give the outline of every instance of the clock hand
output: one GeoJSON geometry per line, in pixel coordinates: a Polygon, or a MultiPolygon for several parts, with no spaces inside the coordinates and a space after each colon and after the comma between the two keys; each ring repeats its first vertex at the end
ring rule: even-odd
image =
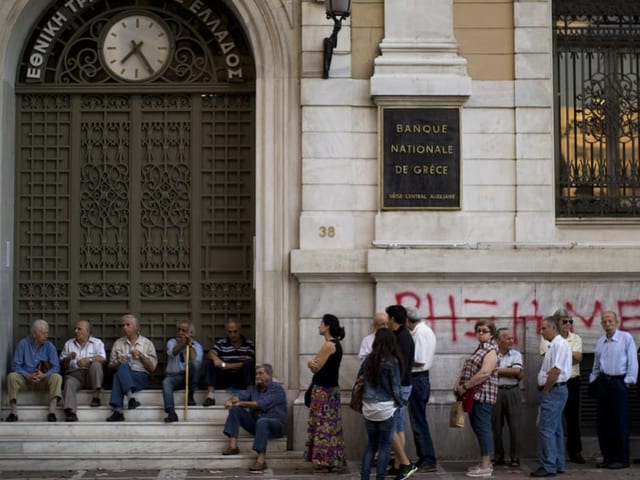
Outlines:
{"type": "Polygon", "coordinates": [[[130,51],[121,59],[120,63],[123,64],[127,61],[126,60],[139,50],[139,47],[142,43],[141,41],[139,46],[139,44],[138,44],[133,40],[131,40],[132,47],[130,51]]]}
{"type": "Polygon", "coordinates": [[[140,46],[144,43],[141,41],[138,45],[136,49],[139,56],[143,62],[147,69],[150,74],[154,74],[154,70],[153,68],[149,62],[146,57],[140,49],[140,46]]]}

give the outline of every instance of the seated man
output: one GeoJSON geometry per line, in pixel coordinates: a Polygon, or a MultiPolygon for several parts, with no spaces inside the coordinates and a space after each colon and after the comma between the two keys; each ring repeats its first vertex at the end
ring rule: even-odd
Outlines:
{"type": "Polygon", "coordinates": [[[165,419],[165,423],[178,422],[178,417],[175,411],[174,397],[173,392],[177,390],[184,390],[186,382],[186,349],[189,348],[189,376],[188,405],[195,405],[194,394],[196,390],[203,358],[203,349],[200,343],[193,339],[194,329],[190,322],[183,320],[177,323],[177,336],[168,341],[166,349],[168,359],[165,378],[162,383],[164,407],[165,411],[168,415],[165,419]]]}
{"type": "Polygon", "coordinates": [[[106,355],[103,341],[90,335],[90,323],[86,320],[79,320],[76,324],[74,330],[74,337],[66,342],[60,356],[61,364],[65,371],[64,406],[65,421],[72,422],[79,421],[76,413],[77,405],[77,392],[83,387],[93,389],[93,396],[90,406],[95,407],[100,406],[100,392],[104,376],[103,365],[106,361],[106,355]]]}
{"type": "Polygon", "coordinates": [[[139,331],[139,321],[134,315],[128,314],[122,317],[121,324],[124,335],[115,341],[111,350],[109,367],[115,369],[110,400],[110,405],[112,409],[112,415],[107,418],[107,422],[117,422],[125,420],[123,409],[124,395],[128,397],[128,409],[134,409],[141,405],[136,398],[136,393],[146,387],[149,379],[149,374],[153,372],[157,365],[157,356],[155,348],[151,340],[141,335],[139,331]]]}
{"type": "Polygon", "coordinates": [[[11,413],[6,418],[6,422],[14,422],[18,420],[17,409],[17,397],[19,392],[24,389],[33,390],[47,390],[49,394],[49,412],[47,418],[48,422],[57,422],[55,411],[57,401],[61,398],[62,380],[56,347],[48,339],[48,325],[45,320],[39,319],[33,322],[30,329],[31,335],[20,340],[17,345],[12,362],[12,372],[7,375],[7,387],[10,409],[11,413]]]}
{"type": "Polygon", "coordinates": [[[208,396],[203,404],[205,407],[215,405],[215,388],[232,388],[238,390],[246,389],[252,382],[255,360],[255,346],[253,342],[245,338],[241,333],[240,323],[234,319],[229,319],[225,326],[227,336],[217,341],[208,354],[208,358],[205,362],[205,375],[208,387],[208,396]]]}
{"type": "Polygon", "coordinates": [[[223,455],[232,455],[239,454],[237,440],[240,426],[254,436],[253,449],[258,454],[255,462],[250,468],[250,472],[261,472],[267,468],[265,457],[268,438],[281,438],[286,433],[287,427],[287,401],[285,391],[281,384],[273,382],[273,369],[270,363],[256,366],[255,373],[255,385],[231,397],[223,404],[229,411],[223,433],[229,438],[228,447],[223,451],[223,455]]]}

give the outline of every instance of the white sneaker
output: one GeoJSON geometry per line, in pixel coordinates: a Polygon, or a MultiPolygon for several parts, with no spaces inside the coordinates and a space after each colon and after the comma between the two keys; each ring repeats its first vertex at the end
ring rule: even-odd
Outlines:
{"type": "Polygon", "coordinates": [[[472,466],[467,468],[467,472],[476,471],[480,469],[480,465],[478,464],[472,466]]]}
{"type": "Polygon", "coordinates": [[[477,468],[474,470],[467,471],[465,475],[468,477],[478,478],[483,477],[491,477],[493,473],[493,469],[492,467],[484,468],[480,468],[478,465],[477,468]]]}

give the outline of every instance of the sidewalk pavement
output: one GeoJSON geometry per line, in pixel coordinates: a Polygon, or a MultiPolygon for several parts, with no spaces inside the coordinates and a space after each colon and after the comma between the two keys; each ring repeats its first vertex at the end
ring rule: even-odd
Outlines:
{"type": "MultiPolygon", "coordinates": [[[[343,473],[315,473],[309,464],[299,467],[279,468],[277,464],[270,465],[267,458],[268,469],[264,473],[252,474],[245,469],[227,469],[223,470],[205,469],[141,470],[125,470],[29,471],[0,471],[0,479],[5,480],[208,480],[231,479],[241,480],[256,479],[282,480],[305,479],[326,480],[352,480],[359,479],[359,462],[349,462],[343,473]]],[[[594,464],[577,465],[568,463],[565,474],[555,476],[560,480],[578,479],[588,480],[640,479],[640,465],[631,465],[629,469],[617,470],[597,469],[594,464]]],[[[436,472],[428,473],[417,473],[412,476],[411,480],[435,480],[466,479],[465,472],[475,462],[465,461],[444,461],[439,464],[436,472]]],[[[492,479],[529,479],[531,471],[536,470],[538,466],[537,459],[523,459],[521,468],[495,467],[492,479]]],[[[372,472],[371,479],[376,478],[372,472]]]]}

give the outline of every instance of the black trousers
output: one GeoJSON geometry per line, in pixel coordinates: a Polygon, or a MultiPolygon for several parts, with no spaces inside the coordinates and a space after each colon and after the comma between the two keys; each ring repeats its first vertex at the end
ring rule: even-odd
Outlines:
{"type": "Polygon", "coordinates": [[[569,458],[573,458],[582,451],[580,424],[580,387],[581,381],[580,376],[569,379],[567,383],[568,393],[568,398],[563,413],[565,424],[565,432],[567,439],[567,444],[566,448],[569,458]]]}

